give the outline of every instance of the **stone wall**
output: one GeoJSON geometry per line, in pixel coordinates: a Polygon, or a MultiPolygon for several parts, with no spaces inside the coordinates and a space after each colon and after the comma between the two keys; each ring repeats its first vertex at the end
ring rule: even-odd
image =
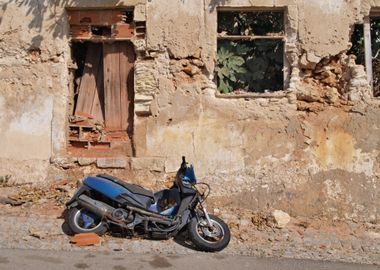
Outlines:
{"type": "MultiPolygon", "coordinates": [[[[137,57],[135,65],[135,102],[134,141],[135,157],[127,157],[127,169],[109,171],[117,175],[129,175],[132,180],[149,186],[164,180],[175,172],[183,154],[194,164],[200,180],[211,183],[213,193],[210,204],[245,208],[257,211],[279,208],[295,216],[323,216],[362,220],[379,220],[378,185],[380,181],[380,101],[372,97],[363,67],[356,65],[353,58],[345,55],[350,46],[350,32],[353,24],[361,22],[371,7],[380,6],[380,1],[365,1],[239,0],[169,1],[160,0],[142,1],[61,1],[57,4],[44,0],[22,1],[3,0],[0,12],[0,139],[0,175],[10,175],[15,182],[34,182],[66,178],[99,171],[95,165],[80,167],[76,158],[66,156],[67,117],[72,107],[72,83],[68,71],[72,64],[65,7],[92,7],[135,6],[135,21],[146,21],[146,39],[134,41],[137,57]],[[217,8],[248,8],[284,8],[286,12],[286,90],[277,95],[227,98],[216,93],[214,74],[216,51],[217,8]]],[[[84,165],[92,162],[78,162],[84,165]]]]}

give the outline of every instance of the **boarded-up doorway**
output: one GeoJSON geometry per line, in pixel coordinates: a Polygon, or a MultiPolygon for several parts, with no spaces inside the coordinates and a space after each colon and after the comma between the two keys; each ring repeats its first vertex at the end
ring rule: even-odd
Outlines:
{"type": "Polygon", "coordinates": [[[69,150],[72,154],[84,156],[114,156],[119,154],[128,155],[132,155],[133,115],[133,67],[135,59],[134,49],[132,43],[128,41],[101,42],[100,43],[88,42],[73,43],[72,50],[77,67],[75,74],[75,81],[74,85],[75,91],[73,114],[70,121],[70,130],[69,139],[70,145],[69,150]]]}

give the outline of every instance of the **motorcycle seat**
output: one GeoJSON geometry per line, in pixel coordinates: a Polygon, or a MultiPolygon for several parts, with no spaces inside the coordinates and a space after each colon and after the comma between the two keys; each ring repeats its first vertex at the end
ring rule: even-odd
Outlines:
{"type": "Polygon", "coordinates": [[[126,183],[126,182],[113,176],[112,176],[105,174],[98,174],[97,177],[99,177],[104,178],[120,185],[127,189],[131,192],[138,195],[142,195],[148,197],[153,201],[155,201],[155,197],[153,192],[142,187],[138,185],[126,183]]]}

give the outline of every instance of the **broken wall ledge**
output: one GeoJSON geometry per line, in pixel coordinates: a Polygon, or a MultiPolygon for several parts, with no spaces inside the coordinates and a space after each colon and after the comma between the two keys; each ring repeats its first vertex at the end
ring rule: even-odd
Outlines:
{"type": "Polygon", "coordinates": [[[232,99],[247,98],[251,99],[262,98],[269,98],[277,99],[286,98],[290,92],[291,91],[278,91],[278,93],[274,92],[270,93],[248,93],[238,94],[234,93],[230,94],[223,94],[216,92],[215,96],[218,98],[232,99]]]}
{"type": "Polygon", "coordinates": [[[50,163],[58,167],[65,169],[69,169],[74,168],[80,166],[87,166],[96,165],[97,168],[102,169],[108,168],[123,169],[129,169],[130,165],[130,158],[126,157],[99,157],[95,158],[83,157],[73,157],[67,156],[69,157],[55,157],[50,159],[50,163]]]}

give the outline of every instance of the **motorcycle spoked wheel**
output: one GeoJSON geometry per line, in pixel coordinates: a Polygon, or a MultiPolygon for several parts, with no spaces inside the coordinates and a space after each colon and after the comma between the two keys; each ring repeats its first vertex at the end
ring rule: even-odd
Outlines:
{"type": "Polygon", "coordinates": [[[102,221],[100,217],[89,211],[83,208],[77,209],[79,208],[71,208],[69,211],[68,223],[70,228],[73,232],[78,234],[81,233],[95,233],[101,236],[101,235],[105,234],[108,229],[106,223],[102,221]]]}
{"type": "Polygon", "coordinates": [[[189,235],[190,239],[195,246],[200,250],[208,252],[212,252],[219,251],[225,248],[228,244],[230,240],[230,231],[228,227],[223,220],[213,215],[209,215],[212,224],[212,228],[209,227],[205,218],[204,217],[198,218],[194,217],[191,221],[188,226],[189,235]]]}

